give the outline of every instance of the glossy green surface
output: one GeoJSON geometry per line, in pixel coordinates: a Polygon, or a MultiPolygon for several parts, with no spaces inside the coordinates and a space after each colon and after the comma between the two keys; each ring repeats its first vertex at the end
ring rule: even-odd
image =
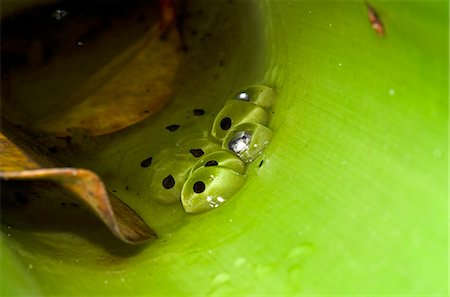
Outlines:
{"type": "MultiPolygon", "coordinates": [[[[121,139],[107,142],[101,152],[88,152],[83,166],[96,168],[111,188],[117,189],[117,195],[140,213],[160,235],[159,239],[140,249],[132,249],[112,244],[113,240],[103,235],[103,244],[68,233],[27,232],[12,228],[2,239],[2,294],[21,296],[38,295],[157,295],[251,295],[260,294],[335,295],[447,295],[448,207],[447,202],[448,168],[448,6],[448,2],[392,1],[373,2],[386,28],[385,38],[377,36],[368,22],[366,5],[361,1],[271,1],[231,4],[243,31],[236,52],[224,50],[230,64],[218,81],[208,83],[215,70],[209,67],[180,86],[183,91],[167,110],[174,117],[187,115],[183,99],[192,98],[192,108],[201,103],[202,98],[225,98],[207,103],[210,110],[218,111],[227,95],[248,84],[263,83],[274,87],[277,95],[271,126],[274,138],[260,158],[249,167],[245,185],[234,198],[215,211],[196,216],[185,215],[180,207],[164,208],[142,198],[148,186],[148,178],[138,164],[156,149],[145,142],[149,123],[164,130],[168,117],[159,116],[120,135],[121,139]]],[[[210,127],[212,116],[184,126],[186,135],[202,136],[200,127],[210,127]]],[[[162,132],[150,140],[157,139],[162,146],[170,142],[168,136],[162,132]]],[[[207,17],[198,21],[211,26],[207,17]]]]}

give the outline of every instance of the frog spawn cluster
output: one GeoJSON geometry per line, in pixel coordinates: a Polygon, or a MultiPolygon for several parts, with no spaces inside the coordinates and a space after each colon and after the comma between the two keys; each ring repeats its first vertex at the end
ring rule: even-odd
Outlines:
{"type": "Polygon", "coordinates": [[[270,142],[272,132],[267,126],[270,120],[270,114],[269,110],[273,104],[273,90],[269,87],[258,85],[252,85],[231,95],[216,117],[212,127],[211,134],[214,139],[208,138],[200,138],[189,141],[178,147],[177,151],[165,164],[163,168],[158,168],[153,178],[152,186],[156,193],[155,197],[163,202],[174,202],[180,199],[186,212],[191,213],[200,213],[218,207],[236,193],[244,184],[247,165],[257,157],[270,142]],[[169,168],[181,168],[175,172],[167,174],[169,168]]]}

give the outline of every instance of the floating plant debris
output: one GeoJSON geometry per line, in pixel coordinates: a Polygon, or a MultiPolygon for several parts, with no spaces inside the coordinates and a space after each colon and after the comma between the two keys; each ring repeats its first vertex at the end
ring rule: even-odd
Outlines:
{"type": "Polygon", "coordinates": [[[384,36],[385,32],[384,26],[378,14],[375,10],[370,4],[366,3],[368,11],[368,17],[372,27],[379,36],[384,36]]]}
{"type": "Polygon", "coordinates": [[[67,16],[68,14],[68,12],[64,10],[60,9],[56,9],[53,13],[52,15],[55,19],[59,21],[60,20],[61,20],[67,16]]]}

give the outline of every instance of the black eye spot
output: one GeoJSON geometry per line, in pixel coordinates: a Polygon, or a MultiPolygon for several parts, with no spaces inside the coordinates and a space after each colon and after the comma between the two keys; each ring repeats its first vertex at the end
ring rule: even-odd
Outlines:
{"type": "Polygon", "coordinates": [[[207,167],[213,166],[217,166],[218,164],[218,162],[214,160],[212,160],[207,162],[206,162],[204,166],[207,167]]]}
{"type": "Polygon", "coordinates": [[[205,111],[202,109],[194,109],[193,112],[195,116],[200,116],[204,115],[205,111]]]}
{"type": "Polygon", "coordinates": [[[173,132],[177,130],[180,126],[181,125],[176,124],[170,125],[165,128],[171,132],[173,132]]]}
{"type": "Polygon", "coordinates": [[[264,160],[262,160],[259,164],[258,168],[259,166],[260,168],[263,164],[264,160]]]}
{"type": "Polygon", "coordinates": [[[22,205],[26,205],[29,201],[28,198],[23,195],[24,194],[18,193],[14,193],[15,200],[20,204],[22,205]]]}
{"type": "Polygon", "coordinates": [[[175,181],[172,175],[169,175],[165,178],[164,179],[162,183],[164,188],[169,189],[173,188],[175,184],[175,181]]]}
{"type": "Polygon", "coordinates": [[[198,181],[193,185],[193,189],[195,193],[202,193],[205,189],[205,185],[202,181],[198,181]]]}
{"type": "Polygon", "coordinates": [[[226,117],[222,119],[220,123],[220,126],[222,130],[226,130],[230,129],[232,122],[230,118],[228,117],[226,117]]]}
{"type": "Polygon", "coordinates": [[[140,165],[142,168],[146,168],[150,166],[152,162],[152,157],[150,157],[146,159],[141,162],[140,165]]]}
{"type": "Polygon", "coordinates": [[[189,151],[193,156],[197,158],[203,155],[204,153],[205,152],[201,149],[190,149],[190,151],[189,151]]]}

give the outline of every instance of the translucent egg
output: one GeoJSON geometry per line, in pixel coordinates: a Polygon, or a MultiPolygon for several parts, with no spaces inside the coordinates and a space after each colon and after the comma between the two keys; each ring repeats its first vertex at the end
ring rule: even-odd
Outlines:
{"type": "Polygon", "coordinates": [[[183,156],[179,156],[175,155],[175,156],[159,161],[154,167],[154,174],[153,174],[150,186],[150,193],[151,197],[156,199],[161,202],[166,203],[173,203],[180,200],[181,191],[194,163],[183,156]]]}
{"type": "Polygon", "coordinates": [[[242,187],[245,182],[245,177],[231,169],[219,166],[212,166],[210,167],[202,167],[194,171],[187,180],[183,187],[181,195],[181,202],[186,212],[191,213],[201,213],[218,207],[228,200],[242,187]]]}
{"type": "Polygon", "coordinates": [[[254,122],[259,123],[264,125],[268,123],[270,119],[269,114],[262,108],[254,104],[251,104],[245,101],[230,100],[226,102],[225,106],[221,110],[216,117],[212,129],[211,134],[218,139],[222,140],[229,131],[234,129],[234,127],[242,123],[247,122],[254,122]]]}

